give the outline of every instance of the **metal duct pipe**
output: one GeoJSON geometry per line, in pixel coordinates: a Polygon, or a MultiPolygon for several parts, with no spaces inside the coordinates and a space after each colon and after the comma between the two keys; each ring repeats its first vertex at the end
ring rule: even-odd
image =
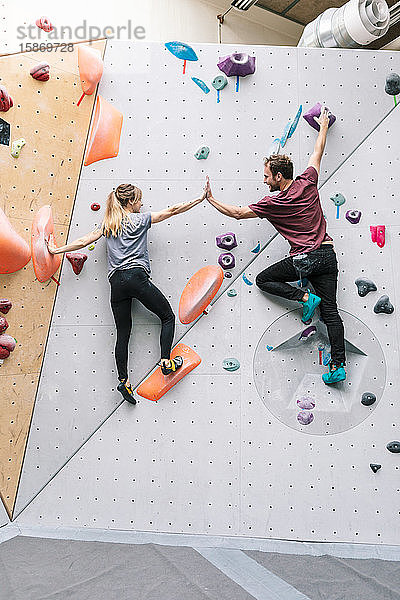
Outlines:
{"type": "Polygon", "coordinates": [[[386,34],[391,23],[389,8],[385,0],[351,0],[339,8],[329,8],[306,26],[298,45],[308,47],[355,48],[369,44],[386,34]]]}

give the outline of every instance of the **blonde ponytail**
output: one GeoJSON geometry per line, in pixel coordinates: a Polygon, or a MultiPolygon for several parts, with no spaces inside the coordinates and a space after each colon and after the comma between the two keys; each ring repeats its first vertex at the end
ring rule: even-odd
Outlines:
{"type": "Polygon", "coordinates": [[[140,201],[142,197],[142,191],[138,188],[130,184],[122,184],[109,194],[107,200],[105,213],[102,225],[102,233],[107,237],[117,237],[126,226],[129,220],[129,214],[125,209],[125,208],[131,199],[134,203],[140,201]]]}

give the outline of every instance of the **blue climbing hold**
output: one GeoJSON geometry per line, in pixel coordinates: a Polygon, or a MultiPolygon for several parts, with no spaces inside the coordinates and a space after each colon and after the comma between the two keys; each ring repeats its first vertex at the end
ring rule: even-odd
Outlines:
{"type": "Polygon", "coordinates": [[[252,282],[247,278],[245,274],[243,274],[242,277],[243,280],[248,286],[252,286],[253,284],[253,282],[252,282]]]}
{"type": "Polygon", "coordinates": [[[165,47],[176,57],[183,60],[192,61],[197,61],[198,59],[196,52],[188,45],[182,42],[176,41],[165,43],[165,47]]]}
{"type": "Polygon", "coordinates": [[[296,115],[292,123],[288,134],[288,138],[290,138],[294,133],[296,129],[300,119],[302,112],[302,106],[301,104],[296,115]]]}
{"type": "Polygon", "coordinates": [[[288,138],[292,122],[290,118],[284,129],[282,136],[280,140],[280,145],[282,149],[285,145],[288,138]]]}
{"type": "Polygon", "coordinates": [[[261,248],[260,242],[259,241],[255,248],[254,248],[250,251],[255,254],[259,253],[261,248]]]}
{"type": "Polygon", "coordinates": [[[204,81],[198,78],[194,77],[191,77],[192,81],[206,94],[210,93],[210,89],[204,81]]]}

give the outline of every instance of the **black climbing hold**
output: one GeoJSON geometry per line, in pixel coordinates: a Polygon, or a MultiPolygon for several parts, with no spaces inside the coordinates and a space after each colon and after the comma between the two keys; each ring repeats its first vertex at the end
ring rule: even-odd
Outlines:
{"type": "Polygon", "coordinates": [[[400,453],[400,442],[398,441],[391,441],[393,442],[389,442],[386,447],[387,447],[388,450],[393,453],[400,453]]]}
{"type": "Polygon", "coordinates": [[[366,296],[369,292],[373,291],[377,291],[377,288],[373,281],[366,279],[362,278],[358,278],[355,282],[356,285],[358,290],[358,294],[362,297],[366,296]]]}
{"type": "Polygon", "coordinates": [[[400,76],[393,72],[388,75],[387,75],[386,79],[385,90],[387,94],[392,95],[394,96],[399,94],[400,92],[400,76]]]}
{"type": "Polygon", "coordinates": [[[381,465],[380,464],[376,464],[372,463],[371,462],[370,467],[375,474],[381,467],[381,465]]]}
{"type": "Polygon", "coordinates": [[[370,392],[366,392],[362,394],[362,396],[361,403],[365,406],[370,406],[375,403],[376,399],[376,395],[370,392]]]}
{"type": "Polygon", "coordinates": [[[232,278],[232,273],[228,271],[225,272],[225,277],[228,278],[232,278]]]}
{"type": "Polygon", "coordinates": [[[378,313],[382,313],[391,314],[394,312],[394,308],[392,304],[391,304],[388,296],[384,294],[377,302],[374,307],[374,312],[378,314],[378,313]]]}
{"type": "Polygon", "coordinates": [[[9,146],[10,142],[10,124],[4,120],[0,118],[0,144],[9,146]]]}

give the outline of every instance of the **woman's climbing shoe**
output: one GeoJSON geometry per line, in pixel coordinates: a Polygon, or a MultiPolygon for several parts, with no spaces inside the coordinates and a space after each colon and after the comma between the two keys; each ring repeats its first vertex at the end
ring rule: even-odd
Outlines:
{"type": "Polygon", "coordinates": [[[132,386],[131,385],[127,386],[125,382],[121,382],[117,387],[117,389],[122,395],[124,399],[130,403],[135,405],[136,403],[136,399],[134,398],[132,386]]]}
{"type": "Polygon", "coordinates": [[[307,291],[309,296],[307,301],[305,302],[302,301],[303,307],[302,322],[307,324],[312,319],[316,309],[321,302],[321,298],[311,293],[308,289],[307,291]]]}
{"type": "Polygon", "coordinates": [[[172,359],[170,359],[170,367],[166,367],[161,364],[161,370],[164,376],[165,375],[169,375],[177,371],[183,364],[183,359],[181,356],[177,356],[172,359]]]}
{"type": "Polygon", "coordinates": [[[337,383],[346,379],[346,373],[342,363],[339,367],[334,366],[336,365],[331,365],[330,369],[328,373],[322,375],[322,378],[325,384],[329,385],[337,383]]]}

